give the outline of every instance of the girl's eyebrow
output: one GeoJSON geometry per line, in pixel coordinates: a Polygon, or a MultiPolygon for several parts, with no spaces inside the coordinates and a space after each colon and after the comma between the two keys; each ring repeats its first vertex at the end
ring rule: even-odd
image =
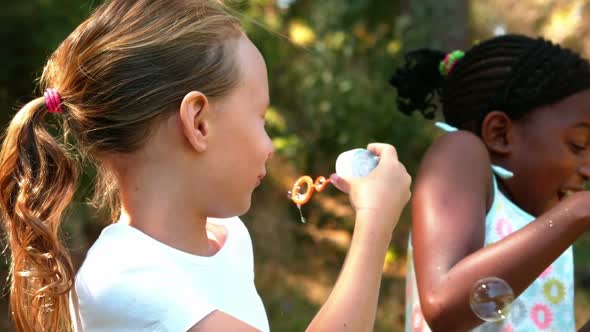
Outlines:
{"type": "Polygon", "coordinates": [[[583,128],[590,129],[590,123],[586,122],[579,122],[581,123],[577,123],[574,127],[575,128],[581,127],[583,128]]]}

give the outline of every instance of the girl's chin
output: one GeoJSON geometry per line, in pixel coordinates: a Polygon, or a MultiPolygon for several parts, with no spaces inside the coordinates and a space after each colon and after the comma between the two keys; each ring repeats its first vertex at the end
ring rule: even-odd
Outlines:
{"type": "Polygon", "coordinates": [[[242,206],[236,207],[236,212],[232,215],[235,216],[240,216],[246,214],[250,209],[251,205],[251,202],[252,200],[250,195],[247,200],[240,205],[242,206]]]}
{"type": "Polygon", "coordinates": [[[565,197],[556,197],[546,203],[544,207],[537,216],[541,214],[545,213],[551,209],[558,205],[564,200],[567,198],[565,197]]]}

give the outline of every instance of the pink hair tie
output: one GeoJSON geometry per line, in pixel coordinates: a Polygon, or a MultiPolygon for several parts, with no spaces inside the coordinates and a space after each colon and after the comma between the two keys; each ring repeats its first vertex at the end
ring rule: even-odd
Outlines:
{"type": "Polygon", "coordinates": [[[45,104],[47,108],[49,113],[63,113],[63,111],[61,107],[61,98],[59,94],[56,89],[51,88],[47,88],[44,94],[45,100],[45,104]]]}

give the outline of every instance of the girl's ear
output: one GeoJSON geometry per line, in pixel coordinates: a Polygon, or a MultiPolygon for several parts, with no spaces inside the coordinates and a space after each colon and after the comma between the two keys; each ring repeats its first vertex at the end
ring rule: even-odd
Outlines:
{"type": "Polygon", "coordinates": [[[183,98],[179,111],[179,117],[181,122],[184,135],[193,148],[198,152],[203,152],[207,149],[208,131],[208,120],[210,109],[208,99],[203,93],[196,91],[192,91],[183,98]]]}
{"type": "Polygon", "coordinates": [[[506,155],[511,153],[515,138],[514,133],[514,126],[512,121],[505,112],[497,111],[492,111],[485,116],[481,126],[481,136],[484,143],[486,145],[490,152],[501,155],[506,155]]]}

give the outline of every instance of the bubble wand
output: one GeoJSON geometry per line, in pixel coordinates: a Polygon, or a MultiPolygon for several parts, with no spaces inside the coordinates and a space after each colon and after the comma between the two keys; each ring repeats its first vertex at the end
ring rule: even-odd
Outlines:
{"type": "Polygon", "coordinates": [[[318,192],[322,192],[327,186],[331,181],[322,176],[318,177],[314,182],[310,176],[305,175],[298,178],[295,182],[291,191],[288,192],[288,198],[292,200],[296,205],[299,211],[302,223],[306,223],[306,221],[302,214],[301,207],[308,202],[311,198],[313,194],[314,190],[318,192]],[[302,194],[301,189],[304,184],[306,186],[306,190],[302,194]]]}
{"type": "MultiPolygon", "coordinates": [[[[341,177],[362,177],[368,175],[377,165],[379,161],[379,157],[365,149],[354,149],[341,153],[336,160],[336,173],[341,177]]],[[[322,176],[317,177],[315,181],[309,175],[305,175],[298,178],[293,185],[292,190],[288,192],[288,198],[294,202],[299,210],[302,224],[306,222],[302,214],[301,207],[310,201],[314,191],[322,192],[331,181],[322,176]],[[300,192],[304,185],[306,188],[305,192],[300,192]]]]}

